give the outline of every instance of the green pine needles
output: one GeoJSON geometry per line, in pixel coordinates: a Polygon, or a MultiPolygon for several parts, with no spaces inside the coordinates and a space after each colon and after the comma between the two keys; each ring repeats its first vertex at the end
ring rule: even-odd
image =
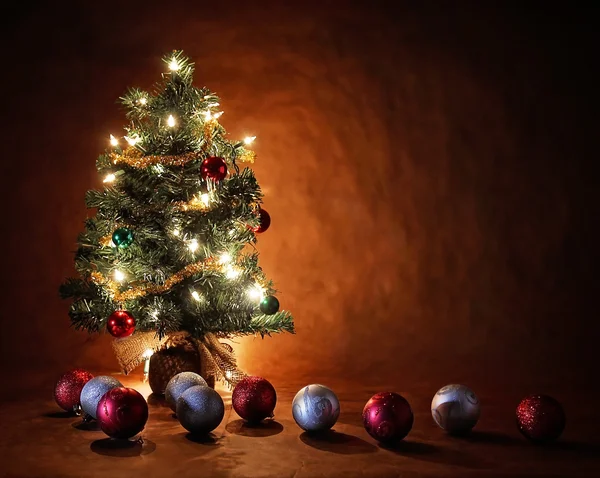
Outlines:
{"type": "Polygon", "coordinates": [[[222,337],[251,334],[269,335],[281,331],[294,332],[292,315],[286,311],[261,311],[260,301],[276,292],[258,264],[258,254],[254,248],[261,221],[262,194],[252,169],[239,167],[241,162],[253,160],[253,153],[246,148],[253,138],[235,142],[226,139],[226,130],[218,123],[220,99],[207,89],[193,86],[194,64],[178,50],[163,59],[168,69],[151,93],[131,88],[121,100],[130,122],[123,139],[111,138],[111,149],[97,159],[97,168],[105,184],[105,189],[88,191],[85,205],[96,210],[95,216],[85,220],[85,230],[79,235],[74,264],[81,278],[69,278],[60,287],[60,297],[72,299],[69,315],[75,328],[95,332],[105,330],[109,316],[118,309],[127,310],[135,317],[137,331],[155,331],[161,337],[173,332],[186,331],[197,338],[210,331],[222,337]]]}

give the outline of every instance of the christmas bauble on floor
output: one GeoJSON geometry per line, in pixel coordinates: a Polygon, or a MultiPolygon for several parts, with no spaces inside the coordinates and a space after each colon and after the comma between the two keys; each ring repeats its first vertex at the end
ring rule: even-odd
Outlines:
{"type": "Polygon", "coordinates": [[[85,384],[81,392],[80,399],[83,412],[93,418],[96,419],[97,406],[104,394],[110,390],[117,387],[122,387],[122,385],[116,378],[108,376],[100,376],[93,378],[85,384]]]}
{"type": "MultiPolygon", "coordinates": [[[[196,347],[190,341],[188,344],[169,348],[154,353],[150,358],[148,378],[149,384],[153,392],[157,394],[164,394],[169,381],[177,374],[183,372],[192,372],[200,374],[201,370],[201,358],[196,347]]],[[[211,375],[204,378],[208,386],[214,388],[215,382],[214,376],[211,375]]]]}
{"type": "Polygon", "coordinates": [[[57,404],[65,411],[74,411],[80,404],[80,397],[82,389],[87,382],[93,378],[93,375],[85,370],[77,368],[69,371],[61,376],[55,385],[54,392],[54,397],[57,404]]]}
{"type": "Polygon", "coordinates": [[[339,401],[335,393],[328,387],[318,384],[312,384],[302,388],[296,395],[292,403],[292,411],[293,417],[297,424],[304,430],[313,432],[330,429],[337,421],[340,411],[340,406],[339,401]]]}
{"type": "Polygon", "coordinates": [[[276,391],[270,382],[263,378],[255,376],[249,376],[243,378],[235,387],[232,394],[232,404],[234,409],[239,416],[251,423],[257,423],[268,417],[272,417],[273,411],[276,404],[276,391]]]}
{"type": "Polygon", "coordinates": [[[392,392],[382,392],[372,396],[363,409],[363,423],[366,430],[372,437],[381,442],[385,443],[397,441],[403,439],[412,429],[414,418],[412,410],[407,400],[399,394],[392,392]]]}
{"type": "Polygon", "coordinates": [[[516,411],[517,425],[519,430],[525,437],[534,442],[548,442],[556,440],[562,433],[566,424],[566,418],[565,413],[560,403],[552,397],[544,395],[532,395],[523,399],[519,404],[516,411]]]}
{"type": "Polygon", "coordinates": [[[480,413],[480,403],[474,392],[464,385],[450,384],[439,389],[433,398],[431,405],[431,412],[436,424],[451,434],[461,434],[470,431],[475,425],[479,419],[480,413]]]}
{"type": "Polygon", "coordinates": [[[196,386],[207,386],[206,381],[198,374],[194,372],[181,372],[172,377],[165,388],[165,399],[170,408],[174,411],[176,411],[177,399],[189,388],[196,386]]]}
{"type": "Polygon", "coordinates": [[[134,389],[122,387],[117,387],[108,391],[101,399],[98,405],[96,413],[98,422],[102,431],[112,438],[126,439],[134,436],[143,430],[148,418],[148,406],[146,401],[142,395],[134,389]]]}
{"type": "Polygon", "coordinates": [[[202,386],[195,386],[186,390],[179,398],[177,402],[176,413],[181,425],[190,432],[195,435],[207,434],[216,428],[221,422],[224,416],[224,404],[222,399],[218,393],[210,387],[202,386]]]}

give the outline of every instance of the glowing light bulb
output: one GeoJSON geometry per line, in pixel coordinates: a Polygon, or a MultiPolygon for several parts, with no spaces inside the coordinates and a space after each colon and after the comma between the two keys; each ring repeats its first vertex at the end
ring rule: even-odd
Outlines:
{"type": "Polygon", "coordinates": [[[209,194],[205,193],[200,196],[200,200],[205,206],[209,206],[210,202],[210,198],[209,194]]]}
{"type": "Polygon", "coordinates": [[[197,291],[193,291],[191,294],[193,298],[197,301],[199,301],[201,300],[201,296],[200,295],[197,291]]]}
{"type": "Polygon", "coordinates": [[[208,107],[215,107],[220,106],[220,103],[216,102],[214,102],[209,104],[208,103],[208,107]]]}
{"type": "Polygon", "coordinates": [[[173,235],[178,236],[180,235],[180,230],[178,229],[174,229],[173,231],[173,235]]]}
{"type": "Polygon", "coordinates": [[[125,274],[121,271],[117,269],[117,270],[114,271],[114,277],[116,281],[121,282],[125,279],[125,274]]]}
{"type": "Polygon", "coordinates": [[[139,140],[140,138],[136,136],[137,137],[132,137],[126,136],[124,137],[130,146],[134,146],[139,140]]]}
{"type": "Polygon", "coordinates": [[[226,252],[222,254],[221,255],[219,261],[220,264],[226,264],[230,262],[231,262],[232,258],[230,254],[226,252]]]}
{"type": "Polygon", "coordinates": [[[205,121],[210,121],[212,118],[212,113],[209,111],[207,111],[203,113],[205,117],[205,121]]]}
{"type": "Polygon", "coordinates": [[[110,183],[114,182],[116,178],[115,174],[110,173],[104,178],[103,183],[110,183]]]}
{"type": "Polygon", "coordinates": [[[228,370],[225,373],[225,375],[227,379],[231,379],[233,374],[232,375],[232,371],[228,370]]]}
{"type": "Polygon", "coordinates": [[[237,269],[231,266],[229,266],[226,271],[226,277],[229,279],[233,279],[237,278],[240,274],[240,271],[237,269]]]}
{"type": "Polygon", "coordinates": [[[175,117],[174,119],[173,115],[169,115],[168,119],[167,120],[167,125],[170,127],[174,127],[175,125],[175,117]]]}
{"type": "Polygon", "coordinates": [[[139,98],[138,102],[142,105],[146,105],[147,103],[147,99],[146,97],[143,97],[139,98]]]}
{"type": "Polygon", "coordinates": [[[146,359],[150,358],[153,354],[154,353],[152,349],[147,349],[142,355],[142,357],[146,359]]]}
{"type": "Polygon", "coordinates": [[[180,69],[180,67],[181,67],[176,58],[172,58],[172,59],[169,64],[169,69],[172,71],[176,71],[180,69]]]}
{"type": "Polygon", "coordinates": [[[256,136],[248,136],[244,139],[244,143],[247,145],[251,144],[256,138],[256,136]]]}
{"type": "Polygon", "coordinates": [[[259,301],[263,299],[265,292],[264,288],[257,284],[256,285],[249,288],[247,292],[250,298],[252,299],[259,300],[259,301]]]}
{"type": "Polygon", "coordinates": [[[196,239],[192,239],[188,245],[188,249],[189,248],[191,252],[195,252],[198,249],[199,245],[197,240],[196,239]]]}
{"type": "Polygon", "coordinates": [[[118,146],[118,141],[111,133],[110,138],[110,144],[113,146],[118,146]]]}
{"type": "Polygon", "coordinates": [[[218,119],[224,112],[222,111],[220,112],[218,112],[211,116],[215,119],[218,119]]]}

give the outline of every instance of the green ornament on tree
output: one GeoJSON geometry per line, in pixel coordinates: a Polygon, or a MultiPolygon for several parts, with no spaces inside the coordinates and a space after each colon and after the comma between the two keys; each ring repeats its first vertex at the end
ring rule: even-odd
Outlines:
{"type": "Polygon", "coordinates": [[[279,309],[279,302],[277,298],[273,296],[266,296],[260,303],[260,309],[264,314],[269,315],[275,314],[279,309]]]}
{"type": "Polygon", "coordinates": [[[134,237],[133,233],[130,229],[123,227],[124,228],[119,228],[115,230],[112,236],[112,240],[115,245],[120,248],[125,248],[132,244],[134,237]]]}

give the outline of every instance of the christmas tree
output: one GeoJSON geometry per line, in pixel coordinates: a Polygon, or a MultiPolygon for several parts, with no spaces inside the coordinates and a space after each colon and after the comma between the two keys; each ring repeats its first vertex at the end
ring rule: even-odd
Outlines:
{"type": "MultiPolygon", "coordinates": [[[[73,326],[91,333],[107,330],[122,341],[143,337],[151,349],[157,349],[171,336],[183,333],[199,343],[210,339],[251,334],[269,335],[281,331],[294,332],[292,314],[280,310],[273,285],[258,265],[258,254],[254,247],[258,235],[269,227],[271,217],[261,207],[263,195],[253,172],[249,167],[240,168],[240,163],[253,163],[256,155],[248,147],[255,137],[231,142],[220,122],[219,99],[210,90],[193,86],[194,64],[178,50],[163,58],[167,69],[151,92],[130,88],[121,100],[127,111],[128,125],[122,140],[110,135],[110,148],[97,159],[96,165],[104,184],[104,189],[87,191],[86,206],[95,210],[95,216],[85,220],[85,229],[78,237],[75,265],[80,277],[67,279],[60,289],[61,297],[73,299],[69,313],[73,326]]],[[[141,356],[132,361],[139,364],[141,356]]],[[[131,364],[120,363],[125,369],[131,364]]]]}

